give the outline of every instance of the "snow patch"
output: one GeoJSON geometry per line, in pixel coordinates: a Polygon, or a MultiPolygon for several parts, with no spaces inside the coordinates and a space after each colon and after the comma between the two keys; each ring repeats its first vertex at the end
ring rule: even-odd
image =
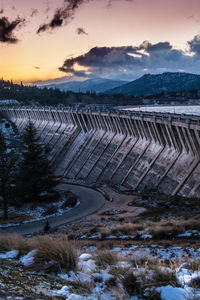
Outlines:
{"type": "Polygon", "coordinates": [[[78,262],[78,266],[79,270],[80,270],[85,273],[90,273],[96,270],[96,265],[94,260],[90,259],[86,261],[80,261],[78,262]]]}
{"type": "Polygon", "coordinates": [[[88,253],[84,253],[79,256],[79,260],[87,260],[93,257],[92,256],[92,255],[88,253]]]}
{"type": "Polygon", "coordinates": [[[187,292],[182,288],[177,288],[169,285],[167,286],[163,286],[156,289],[160,294],[162,300],[184,300],[189,296],[187,292]]]}
{"type": "Polygon", "coordinates": [[[0,253],[0,259],[13,259],[17,257],[19,253],[19,251],[17,250],[13,250],[5,253],[0,253]]]}
{"type": "Polygon", "coordinates": [[[34,263],[34,259],[37,252],[37,250],[33,250],[26,255],[20,258],[20,262],[25,266],[28,266],[34,263]]]}

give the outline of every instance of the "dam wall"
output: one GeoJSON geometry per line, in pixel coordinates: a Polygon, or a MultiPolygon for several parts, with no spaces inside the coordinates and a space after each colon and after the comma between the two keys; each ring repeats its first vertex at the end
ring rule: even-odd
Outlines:
{"type": "Polygon", "coordinates": [[[56,175],[69,179],[82,180],[87,183],[111,184],[116,186],[133,190],[142,191],[147,188],[156,189],[161,193],[191,197],[200,197],[200,118],[193,116],[184,116],[164,113],[138,112],[123,111],[101,112],[85,110],[69,110],[38,108],[6,108],[0,108],[0,114],[14,123],[17,127],[20,135],[29,120],[33,122],[43,143],[49,148],[48,157],[55,168],[56,175]]]}

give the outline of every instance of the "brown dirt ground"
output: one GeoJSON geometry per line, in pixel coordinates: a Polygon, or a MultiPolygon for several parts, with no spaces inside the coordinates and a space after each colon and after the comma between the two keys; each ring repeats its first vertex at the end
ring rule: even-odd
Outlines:
{"type": "Polygon", "coordinates": [[[102,217],[106,219],[105,220],[116,216],[120,218],[124,218],[128,221],[132,221],[138,216],[142,213],[144,213],[147,209],[145,208],[132,206],[128,206],[128,203],[132,201],[137,198],[139,198],[136,196],[119,194],[110,188],[108,187],[106,188],[102,188],[103,191],[113,199],[113,201],[106,201],[105,205],[97,213],[92,215],[85,218],[85,221],[97,221],[102,219],[102,217]],[[104,213],[108,211],[112,211],[113,210],[117,210],[124,211],[124,213],[122,213],[114,215],[105,215],[104,213]]]}

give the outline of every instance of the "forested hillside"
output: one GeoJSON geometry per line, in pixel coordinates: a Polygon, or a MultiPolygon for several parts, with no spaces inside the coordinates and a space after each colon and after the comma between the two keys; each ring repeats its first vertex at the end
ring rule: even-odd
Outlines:
{"type": "Polygon", "coordinates": [[[52,106],[60,104],[67,105],[72,105],[76,103],[87,104],[110,104],[111,106],[126,105],[135,105],[164,104],[185,103],[183,104],[192,103],[199,103],[200,95],[200,90],[187,90],[176,92],[163,92],[160,94],[147,96],[133,96],[135,95],[127,96],[119,94],[111,95],[100,94],[98,95],[94,92],[82,93],[66,92],[55,89],[39,88],[35,86],[27,86],[22,84],[15,84],[11,81],[4,81],[3,78],[0,82],[0,100],[9,99],[14,99],[18,100],[20,104],[25,105],[50,105],[52,106]]]}

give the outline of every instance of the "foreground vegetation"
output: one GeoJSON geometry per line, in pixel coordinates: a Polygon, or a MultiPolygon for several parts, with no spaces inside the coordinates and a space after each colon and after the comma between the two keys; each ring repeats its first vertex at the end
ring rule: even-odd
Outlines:
{"type": "Polygon", "coordinates": [[[166,300],[170,299],[189,300],[199,300],[200,278],[200,223],[199,219],[200,207],[198,199],[175,199],[157,195],[130,196],[122,195],[105,188],[108,195],[112,197],[112,202],[107,201],[105,206],[96,214],[73,224],[69,224],[59,229],[50,229],[48,234],[34,235],[28,238],[15,235],[0,235],[0,277],[1,291],[5,296],[33,299],[109,300],[127,300],[131,299],[144,300],[166,300]],[[138,210],[138,214],[134,215],[134,210],[138,210]],[[123,210],[118,209],[120,206],[123,210]]]}
{"type": "Polygon", "coordinates": [[[40,140],[37,135],[37,132],[33,124],[30,121],[25,128],[21,139],[22,145],[18,152],[8,147],[3,132],[0,131],[0,198],[4,215],[4,219],[8,219],[8,207],[12,204],[19,208],[23,203],[38,202],[51,199],[58,196],[58,194],[55,190],[55,188],[58,183],[53,174],[53,169],[48,160],[45,147],[40,142],[40,140]]]}
{"type": "Polygon", "coordinates": [[[190,248],[190,253],[185,247],[177,247],[171,248],[171,256],[167,255],[169,249],[154,245],[151,248],[143,245],[134,245],[115,247],[109,245],[105,246],[99,244],[98,247],[89,247],[77,241],[69,242],[66,235],[61,234],[53,235],[54,234],[25,238],[15,235],[0,235],[0,260],[1,258],[0,275],[1,293],[11,296],[31,297],[27,299],[95,299],[93,300],[102,299],[131,299],[132,296],[139,297],[135,299],[150,299],[154,300],[167,299],[175,299],[173,298],[167,298],[163,296],[166,291],[178,293],[180,300],[185,299],[199,299],[200,277],[200,267],[199,250],[194,248],[190,248]],[[6,280],[5,273],[10,275],[6,280]],[[150,249],[149,253],[145,252],[146,249],[150,249]],[[38,283],[42,289],[38,290],[38,283]],[[12,267],[12,273],[9,271],[12,267]],[[11,277],[14,281],[14,285],[11,277]]]}

